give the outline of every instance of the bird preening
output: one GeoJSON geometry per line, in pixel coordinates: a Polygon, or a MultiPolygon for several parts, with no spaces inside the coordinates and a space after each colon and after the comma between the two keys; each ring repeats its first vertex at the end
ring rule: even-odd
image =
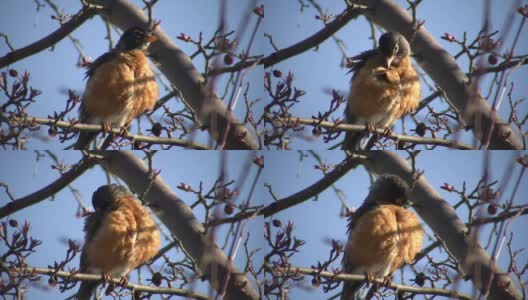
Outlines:
{"type": "MultiPolygon", "coordinates": [[[[403,206],[408,203],[410,190],[409,185],[400,177],[393,175],[381,175],[371,187],[369,193],[363,203],[349,219],[348,228],[348,240],[344,250],[343,269],[345,273],[375,275],[379,277],[389,277],[393,272],[402,267],[404,263],[411,263],[421,248],[423,240],[423,232],[418,217],[403,206]]],[[[353,300],[364,282],[352,281],[344,281],[341,300],[353,300]]]]}
{"type": "MultiPolygon", "coordinates": [[[[81,254],[79,271],[83,273],[102,274],[117,278],[122,278],[126,280],[126,276],[133,270],[144,264],[157,253],[160,243],[160,238],[157,226],[149,213],[126,187],[115,184],[100,186],[93,194],[92,202],[95,212],[88,216],[84,222],[85,240],[81,254]]],[[[90,300],[100,282],[94,281],[82,281],[76,299],[83,300],[90,300]]]]}
{"type": "MultiPolygon", "coordinates": [[[[110,127],[118,128],[125,132],[132,121],[145,112],[153,109],[159,94],[159,88],[154,74],[149,65],[145,52],[149,45],[158,39],[151,32],[137,26],[128,29],[124,32],[115,47],[110,51],[102,55],[89,65],[86,74],[88,79],[79,110],[79,122],[84,123],[102,125],[106,129],[110,127]]],[[[76,149],[87,149],[93,139],[97,136],[98,132],[81,131],[74,147],[76,149]]]]}
{"type": "MultiPolygon", "coordinates": [[[[389,131],[397,120],[412,112],[418,107],[421,95],[421,87],[418,75],[411,63],[411,49],[409,43],[405,37],[399,33],[393,32],[386,32],[379,39],[378,48],[366,51],[356,56],[351,58],[351,62],[348,66],[354,74],[351,80],[349,96],[345,110],[345,119],[348,124],[358,124],[383,129],[389,131]]],[[[366,132],[347,132],[341,148],[345,150],[360,148],[361,142],[366,132]]],[[[364,148],[371,148],[371,142],[364,148]]]]}

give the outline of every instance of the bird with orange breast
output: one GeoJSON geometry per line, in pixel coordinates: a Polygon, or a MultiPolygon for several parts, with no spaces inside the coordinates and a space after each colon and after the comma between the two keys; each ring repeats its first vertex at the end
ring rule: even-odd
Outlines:
{"type": "MultiPolygon", "coordinates": [[[[347,105],[345,109],[345,119],[348,124],[357,124],[384,129],[389,133],[392,127],[397,120],[412,112],[418,107],[421,95],[421,87],[418,75],[411,63],[411,51],[409,43],[403,35],[395,32],[386,32],[379,39],[379,44],[378,48],[366,51],[352,58],[349,66],[354,73],[351,82],[347,105]]],[[[360,148],[361,141],[366,132],[347,132],[342,146],[344,150],[356,149],[360,148]]]]}
{"type": "MultiPolygon", "coordinates": [[[[79,110],[79,121],[83,123],[103,125],[106,131],[110,127],[120,128],[125,133],[131,122],[145,112],[153,109],[159,93],[158,85],[153,72],[149,65],[145,52],[150,43],[158,40],[152,33],[140,27],[136,26],[125,31],[115,47],[110,51],[102,55],[89,65],[86,75],[88,79],[79,110]]],[[[92,140],[97,136],[97,132],[80,132],[74,149],[87,149],[92,140]]]]}
{"type": "MultiPolygon", "coordinates": [[[[424,235],[418,217],[412,212],[404,207],[408,200],[410,190],[408,184],[398,176],[392,175],[382,175],[373,184],[367,197],[364,202],[350,218],[348,226],[348,240],[344,250],[343,267],[345,273],[374,275],[388,278],[393,272],[402,267],[404,263],[411,263],[421,249],[424,235]]],[[[341,300],[353,300],[356,293],[364,283],[359,281],[348,281],[344,283],[341,300]]]]}
{"type": "MultiPolygon", "coordinates": [[[[133,270],[144,264],[157,253],[160,243],[160,236],[156,224],[148,212],[126,187],[115,184],[101,186],[93,193],[92,202],[95,212],[88,216],[85,221],[85,240],[80,259],[80,272],[122,278],[126,283],[126,276],[133,270]]],[[[83,281],[77,294],[77,300],[90,300],[100,282],[95,281],[83,281]]]]}

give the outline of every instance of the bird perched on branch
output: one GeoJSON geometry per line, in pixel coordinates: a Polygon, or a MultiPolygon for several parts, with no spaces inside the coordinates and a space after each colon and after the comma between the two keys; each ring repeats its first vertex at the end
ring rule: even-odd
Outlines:
{"type": "MultiPolygon", "coordinates": [[[[348,240],[344,251],[343,268],[346,273],[374,275],[390,280],[390,275],[405,264],[412,262],[421,248],[423,240],[423,232],[418,217],[412,212],[403,207],[408,200],[410,191],[407,183],[398,176],[390,175],[384,175],[379,177],[371,187],[368,195],[364,202],[354,214],[350,217],[348,227],[348,240]]],[[[352,300],[363,283],[356,281],[344,282],[341,300],[352,300]]]]}
{"type": "MultiPolygon", "coordinates": [[[[348,124],[359,124],[371,127],[386,129],[389,133],[394,123],[405,115],[412,112],[418,107],[421,95],[421,87],[418,75],[411,63],[409,43],[403,35],[395,32],[386,32],[379,39],[379,48],[369,50],[351,58],[351,63],[347,65],[354,73],[351,82],[347,105],[345,111],[345,118],[348,124]]],[[[359,148],[361,140],[365,136],[365,132],[347,132],[342,146],[343,150],[355,149],[359,148]]]]}
{"type": "MultiPolygon", "coordinates": [[[[80,259],[80,272],[122,278],[126,283],[126,276],[133,270],[145,263],[156,254],[160,244],[160,238],[157,226],[148,212],[126,187],[115,184],[101,186],[93,194],[91,202],[96,211],[85,219],[85,240],[80,259]]],[[[100,282],[94,281],[83,281],[77,295],[78,300],[89,300],[100,282]]]]}
{"type": "MultiPolygon", "coordinates": [[[[156,100],[159,94],[158,86],[154,74],[149,65],[145,52],[150,43],[158,39],[152,33],[136,26],[125,31],[117,44],[112,50],[102,55],[89,65],[86,75],[88,79],[85,90],[79,110],[79,119],[81,123],[96,124],[102,124],[106,131],[109,126],[120,128],[124,134],[132,121],[145,112],[153,109],[156,100]]],[[[87,149],[91,141],[97,136],[97,132],[80,132],[78,139],[73,148],[78,149],[87,149]]]]}

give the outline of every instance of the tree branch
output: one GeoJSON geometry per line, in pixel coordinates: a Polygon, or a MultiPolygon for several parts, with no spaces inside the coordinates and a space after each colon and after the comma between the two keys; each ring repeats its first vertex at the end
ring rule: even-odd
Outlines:
{"type": "MultiPolygon", "coordinates": [[[[11,272],[17,272],[34,274],[34,273],[76,280],[89,281],[100,281],[104,280],[102,275],[89,274],[83,273],[76,273],[61,271],[56,271],[55,269],[31,267],[32,266],[28,266],[23,269],[11,269],[4,267],[11,272]]],[[[151,286],[142,285],[138,284],[128,283],[126,288],[133,291],[137,291],[146,292],[152,294],[173,295],[182,296],[188,298],[203,300],[210,300],[209,297],[187,290],[175,288],[171,288],[151,286]]],[[[122,282],[122,278],[109,278],[108,281],[118,285],[122,282]]]]}
{"type": "MultiPolygon", "coordinates": [[[[456,299],[473,300],[474,298],[468,295],[445,289],[426,287],[421,287],[396,284],[391,282],[390,284],[384,287],[401,292],[408,292],[418,294],[443,296],[456,299]]],[[[367,275],[351,274],[339,274],[337,275],[331,272],[308,268],[296,267],[292,267],[288,268],[275,268],[282,272],[300,273],[308,275],[317,276],[343,281],[357,281],[361,282],[367,280],[367,275]]],[[[382,285],[386,283],[384,278],[372,278],[372,282],[382,285]]]]}
{"type": "Polygon", "coordinates": [[[0,219],[46,199],[58,192],[73,181],[96,163],[97,159],[93,157],[85,157],[76,164],[68,171],[63,174],[55,181],[43,188],[24,197],[11,202],[0,208],[0,219]]]}
{"type": "Polygon", "coordinates": [[[306,51],[320,44],[329,38],[345,25],[351,20],[361,15],[362,9],[358,8],[347,8],[344,12],[337,16],[333,21],[328,23],[325,27],[318,32],[302,41],[299,42],[289,47],[273,53],[258,62],[264,64],[264,68],[267,68],[282,61],[306,51]]]}
{"type": "Polygon", "coordinates": [[[264,217],[270,217],[270,216],[288,208],[303,202],[317,195],[333,184],[350,170],[358,166],[364,158],[356,156],[348,156],[345,160],[338,165],[331,171],[318,181],[306,188],[292,195],[282,199],[263,208],[259,213],[264,215],[264,217]]]}
{"type": "Polygon", "coordinates": [[[8,53],[4,56],[0,58],[0,69],[6,67],[6,66],[44,50],[50,47],[69,35],[72,32],[86,21],[95,15],[95,9],[90,7],[85,7],[55,31],[47,36],[23,48],[18,49],[8,53]]]}
{"type": "MultiPolygon", "coordinates": [[[[317,119],[312,119],[293,117],[286,118],[276,117],[275,116],[274,121],[281,122],[288,125],[304,124],[306,125],[319,126],[331,129],[354,132],[363,132],[367,130],[367,126],[355,124],[345,124],[335,125],[335,123],[326,121],[320,121],[317,119]]],[[[420,137],[396,134],[392,133],[391,136],[386,136],[387,138],[403,142],[407,142],[415,144],[434,145],[444,146],[450,148],[465,150],[475,150],[472,146],[454,141],[444,139],[436,138],[420,137]]],[[[373,129],[372,132],[381,135],[385,135],[385,129],[373,129]]]]}
{"type": "MultiPolygon", "coordinates": [[[[72,125],[71,123],[63,121],[59,121],[52,119],[39,118],[33,117],[27,117],[24,119],[11,119],[10,122],[18,122],[22,124],[29,125],[40,124],[45,125],[78,131],[95,132],[103,132],[103,126],[94,124],[85,124],[79,123],[72,125]]],[[[128,133],[123,137],[135,142],[142,142],[150,144],[171,145],[180,146],[191,149],[200,150],[210,150],[209,146],[189,142],[182,139],[174,138],[168,138],[147,136],[128,133]]],[[[106,132],[121,135],[121,128],[109,128],[106,132]]]]}

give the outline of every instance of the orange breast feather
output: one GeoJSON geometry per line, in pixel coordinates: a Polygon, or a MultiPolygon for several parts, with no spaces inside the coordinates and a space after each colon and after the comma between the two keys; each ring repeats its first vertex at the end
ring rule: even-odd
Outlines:
{"type": "Polygon", "coordinates": [[[401,106],[400,117],[407,114],[414,112],[419,105],[419,102],[421,98],[421,86],[418,75],[411,63],[410,57],[406,57],[401,61],[399,66],[396,69],[400,77],[400,81],[402,92],[402,97],[401,106]]]}
{"type": "Polygon", "coordinates": [[[401,267],[404,262],[409,263],[413,260],[417,252],[421,249],[423,237],[423,232],[418,218],[414,213],[401,207],[393,205],[383,205],[370,211],[363,215],[355,224],[353,229],[351,230],[349,240],[346,247],[347,263],[351,266],[361,266],[378,265],[381,263],[390,264],[390,273],[401,267]]]}

